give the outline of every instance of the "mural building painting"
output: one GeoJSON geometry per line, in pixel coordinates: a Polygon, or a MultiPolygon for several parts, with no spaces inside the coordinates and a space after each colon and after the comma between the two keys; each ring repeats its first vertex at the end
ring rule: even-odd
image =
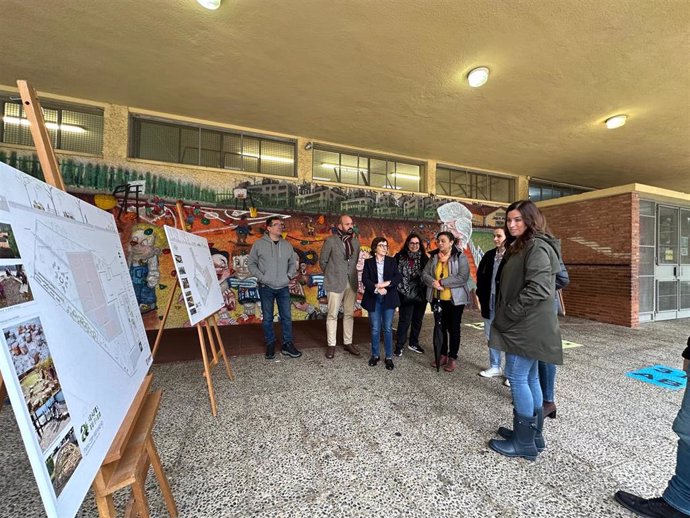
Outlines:
{"type": "MultiPolygon", "coordinates": [[[[484,250],[493,248],[491,228],[503,224],[504,209],[498,206],[456,203],[446,217],[439,218],[437,208],[453,200],[437,197],[395,193],[310,183],[298,183],[234,174],[218,187],[168,179],[150,172],[110,167],[102,164],[77,162],[69,158],[59,164],[69,192],[113,214],[116,219],[138,303],[147,329],[157,329],[178,276],[163,228],[165,224],[207,238],[216,276],[223,298],[223,305],[219,313],[219,325],[231,325],[261,322],[258,283],[249,273],[247,260],[251,245],[264,234],[266,220],[271,216],[281,216],[285,225],[283,237],[293,245],[299,271],[289,285],[293,320],[326,319],[327,299],[318,260],[323,242],[336,231],[339,215],[346,213],[353,217],[356,231],[362,245],[358,266],[361,276],[364,260],[370,256],[369,244],[376,235],[384,235],[388,240],[392,255],[399,250],[410,232],[419,233],[428,248],[434,248],[434,235],[444,227],[465,238],[461,240],[470,265],[473,279],[484,250]],[[184,222],[179,222],[174,204],[179,198],[184,201],[184,222]],[[453,226],[461,211],[465,222],[460,229],[453,226]]],[[[189,327],[189,316],[185,305],[190,294],[185,284],[173,304],[165,327],[189,327]]],[[[36,157],[0,151],[0,159],[27,173],[42,177],[36,157]]],[[[354,316],[363,316],[358,299],[354,316]]],[[[364,290],[360,279],[359,300],[364,290]]],[[[4,229],[0,226],[0,247],[4,229]]]]}

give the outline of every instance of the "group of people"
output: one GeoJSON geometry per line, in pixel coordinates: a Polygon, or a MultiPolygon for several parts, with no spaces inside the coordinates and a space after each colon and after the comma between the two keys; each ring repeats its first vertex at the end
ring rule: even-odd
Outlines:
{"type": "MultiPolygon", "coordinates": [[[[544,417],[556,417],[554,390],[556,367],[564,360],[559,326],[557,289],[565,287],[570,281],[562,260],[559,241],[551,235],[544,216],[532,201],[522,200],[507,206],[505,226],[494,231],[495,248],[485,254],[477,269],[477,288],[489,349],[489,368],[479,373],[483,377],[505,376],[511,390],[513,405],[512,427],[500,427],[489,443],[491,450],[506,456],[534,460],[545,448],[544,417]],[[506,361],[501,368],[502,353],[506,361]]],[[[409,350],[425,353],[419,341],[423,317],[429,302],[439,311],[443,338],[439,364],[434,360],[431,365],[452,372],[456,369],[462,316],[465,305],[470,302],[468,260],[456,246],[453,234],[443,231],[436,235],[437,248],[427,254],[421,236],[411,233],[396,256],[390,256],[386,237],[375,237],[371,245],[372,257],[365,261],[362,276],[364,291],[361,306],[368,311],[371,330],[371,354],[368,364],[373,367],[381,361],[380,343],[382,334],[385,369],[394,370],[393,356],[400,356],[409,336],[409,350]],[[400,311],[397,334],[394,345],[392,323],[396,307],[400,311]]],[[[283,225],[279,217],[267,219],[267,234],[253,245],[249,258],[249,270],[259,281],[267,359],[274,358],[277,342],[273,329],[274,304],[277,300],[283,338],[282,355],[301,357],[292,340],[288,284],[297,267],[292,248],[281,236],[283,225]]],[[[353,340],[353,319],[358,283],[357,266],[360,244],[350,216],[342,215],[335,234],[326,239],[319,260],[328,296],[327,337],[326,358],[334,359],[338,315],[342,305],[344,349],[356,357],[361,354],[353,340]]],[[[688,419],[687,393],[675,427],[681,438],[676,473],[663,498],[646,500],[624,492],[616,493],[616,500],[642,516],[688,516],[679,510],[690,495],[690,474],[687,467],[687,430],[679,429],[688,419]]]]}

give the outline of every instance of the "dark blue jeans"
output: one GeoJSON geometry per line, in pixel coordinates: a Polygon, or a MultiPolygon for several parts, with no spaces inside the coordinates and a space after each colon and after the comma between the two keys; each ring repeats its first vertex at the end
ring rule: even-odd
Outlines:
{"type": "Polygon", "coordinates": [[[377,296],[377,300],[375,310],[369,312],[369,317],[371,329],[371,355],[379,358],[380,336],[382,330],[384,337],[384,344],[385,358],[392,358],[393,352],[393,343],[392,324],[395,308],[384,309],[383,304],[384,296],[377,296]]]}
{"type": "Polygon", "coordinates": [[[676,509],[686,514],[690,514],[690,391],[687,385],[686,388],[680,410],[674,422],[673,429],[679,437],[677,453],[677,459],[675,475],[670,480],[667,488],[663,494],[663,499],[670,505],[676,509]]]}
{"type": "Polygon", "coordinates": [[[289,291],[287,287],[277,289],[262,285],[258,287],[263,317],[263,328],[266,344],[275,344],[276,340],[273,323],[274,313],[274,302],[277,302],[281,328],[283,344],[293,341],[292,332],[291,309],[291,304],[289,291]]]}
{"type": "Polygon", "coordinates": [[[555,389],[556,365],[539,361],[538,364],[539,379],[544,401],[555,402],[555,389]]]}
{"type": "Polygon", "coordinates": [[[534,415],[536,410],[543,406],[543,398],[538,375],[538,361],[511,353],[506,353],[505,364],[505,372],[510,382],[513,401],[515,410],[518,415],[530,417],[534,415]]]}

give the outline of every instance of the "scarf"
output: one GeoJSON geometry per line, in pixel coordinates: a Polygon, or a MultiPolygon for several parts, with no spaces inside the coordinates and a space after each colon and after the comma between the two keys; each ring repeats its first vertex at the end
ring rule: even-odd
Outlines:
{"type": "Polygon", "coordinates": [[[343,232],[339,229],[337,229],[338,235],[342,241],[344,245],[345,249],[345,258],[348,262],[353,252],[353,246],[352,241],[355,233],[349,233],[343,232]]]}
{"type": "Polygon", "coordinates": [[[412,294],[413,290],[415,291],[419,290],[421,282],[421,252],[408,252],[407,255],[400,258],[399,265],[399,270],[403,279],[398,286],[399,292],[408,296],[412,294]]]}

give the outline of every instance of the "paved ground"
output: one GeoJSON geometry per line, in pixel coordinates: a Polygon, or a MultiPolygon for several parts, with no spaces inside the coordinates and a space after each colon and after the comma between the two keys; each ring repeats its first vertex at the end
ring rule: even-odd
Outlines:
{"type": "MultiPolygon", "coordinates": [[[[355,359],[339,348],[333,361],[326,360],[321,349],[306,349],[303,358],[265,361],[262,356],[244,356],[233,359],[238,380],[229,382],[220,366],[214,375],[219,401],[219,416],[211,417],[200,362],[154,366],[155,385],[164,388],[164,398],[154,434],[182,517],[268,516],[503,517],[631,517],[611,499],[614,491],[621,488],[656,497],[664,488],[675,466],[676,438],[670,428],[683,394],[626,378],[625,372],[658,363],[678,368],[690,328],[688,320],[649,324],[634,330],[565,317],[562,321],[563,337],[584,346],[565,350],[566,364],[559,370],[557,391],[558,419],[546,421],[547,450],[533,463],[505,458],[489,450],[486,444],[499,426],[511,423],[510,391],[497,379],[482,379],[476,373],[485,367],[487,352],[482,330],[464,326],[459,367],[455,373],[437,373],[429,366],[430,354],[421,357],[407,350],[392,372],[367,366],[367,353],[355,359]]],[[[0,415],[0,517],[25,518],[45,516],[11,410],[7,406],[0,415]]],[[[148,481],[152,517],[167,516],[152,473],[148,481]]],[[[88,494],[79,517],[97,517],[93,496],[88,494]]],[[[481,321],[477,313],[467,312],[464,323],[481,321]]],[[[432,319],[427,316],[423,335],[431,337],[432,319]]]]}

